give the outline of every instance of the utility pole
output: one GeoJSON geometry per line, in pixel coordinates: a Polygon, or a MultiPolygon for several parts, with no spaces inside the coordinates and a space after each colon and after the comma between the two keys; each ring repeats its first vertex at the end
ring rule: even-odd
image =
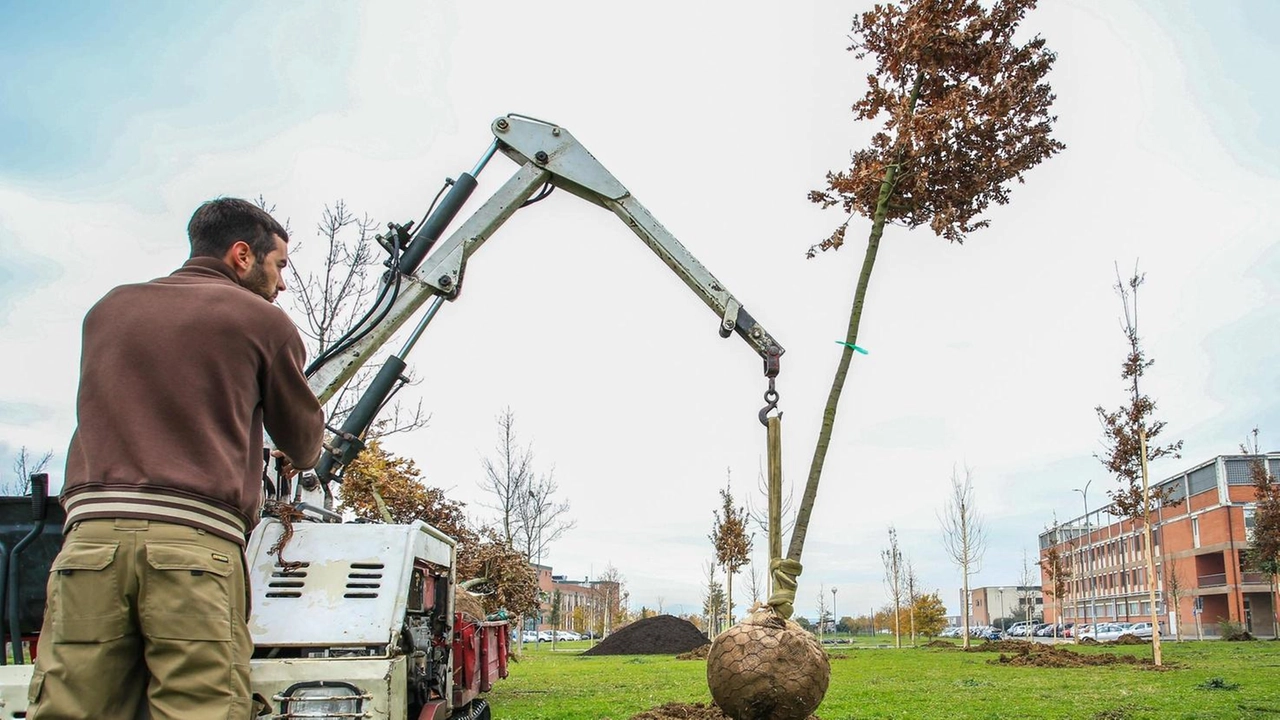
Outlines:
{"type": "Polygon", "coordinates": [[[1091,478],[1082,489],[1077,488],[1072,490],[1081,493],[1084,507],[1085,537],[1085,543],[1088,553],[1088,574],[1085,585],[1089,603],[1089,623],[1097,623],[1095,591],[1093,585],[1094,581],[1093,576],[1094,572],[1093,553],[1091,546],[1091,529],[1089,521],[1089,510],[1087,502],[1087,491],[1092,481],[1091,478]]]}
{"type": "Polygon", "coordinates": [[[831,589],[832,599],[832,611],[833,635],[836,634],[838,626],[838,615],[836,611],[836,603],[837,587],[833,586],[831,589]]]}

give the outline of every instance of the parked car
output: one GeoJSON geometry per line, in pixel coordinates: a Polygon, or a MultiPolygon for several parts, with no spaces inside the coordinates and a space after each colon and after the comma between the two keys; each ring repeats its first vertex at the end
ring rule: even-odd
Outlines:
{"type": "Polygon", "coordinates": [[[1010,626],[1006,631],[1006,635],[1013,637],[1027,637],[1032,633],[1039,624],[1033,621],[1019,621],[1010,626]]]}
{"type": "MultiPolygon", "coordinates": [[[[1148,622],[1134,624],[1127,629],[1128,633],[1140,638],[1149,639],[1153,637],[1152,624],[1148,622]]],[[[1160,623],[1160,631],[1162,635],[1166,632],[1164,623],[1160,623]]]]}
{"type": "Polygon", "coordinates": [[[552,642],[554,637],[552,631],[539,631],[537,634],[537,640],[540,642],[552,642]]]}
{"type": "Polygon", "coordinates": [[[522,642],[530,643],[531,642],[538,642],[538,632],[531,630],[525,630],[522,634],[522,642]]]}
{"type": "Polygon", "coordinates": [[[581,640],[582,636],[570,631],[556,631],[555,636],[558,641],[574,641],[581,640]]]}
{"type": "Polygon", "coordinates": [[[1115,623],[1098,623],[1088,630],[1077,634],[1077,639],[1080,640],[1087,637],[1097,641],[1105,641],[1118,639],[1120,636],[1129,632],[1127,628],[1115,623]]]}

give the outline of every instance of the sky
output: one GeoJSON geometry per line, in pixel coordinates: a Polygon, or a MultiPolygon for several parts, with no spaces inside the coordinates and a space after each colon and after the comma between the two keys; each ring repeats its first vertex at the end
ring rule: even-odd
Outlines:
{"type": "MultiPolygon", "coordinates": [[[[805,199],[876,129],[849,113],[869,69],[846,50],[851,18],[869,2],[556,3],[44,4],[0,3],[0,299],[0,458],[52,449],[55,485],[74,426],[80,319],[111,286],[166,275],[186,259],[185,223],[199,202],[220,195],[267,198],[293,230],[299,267],[317,266],[306,246],[324,207],[338,200],[379,222],[419,218],[443,179],[470,169],[489,144],[491,120],[512,111],[561,123],[717,276],[786,349],[779,379],[787,482],[804,484],[870,224],[855,218],[844,250],[807,261],[803,253],[843,219],[805,199]]],[[[1275,4],[1059,0],[1036,9],[1023,25],[1059,54],[1052,76],[1063,153],[1036,169],[961,247],[922,230],[887,229],[870,289],[854,359],[805,547],[796,612],[811,617],[834,586],[837,615],[862,614],[885,603],[880,552],[892,524],[926,587],[956,608],[960,575],[940,551],[939,515],[953,470],[969,467],[990,540],[975,586],[1015,584],[1045,525],[1081,514],[1084,483],[1093,508],[1113,484],[1096,459],[1101,437],[1094,406],[1123,403],[1116,272],[1145,271],[1140,332],[1154,364],[1145,382],[1184,455],[1152,466],[1158,479],[1235,448],[1258,426],[1263,449],[1280,449],[1280,242],[1280,143],[1269,73],[1280,51],[1263,33],[1280,21],[1275,4]]],[[[431,412],[428,426],[387,441],[481,520],[493,519],[478,485],[505,407],[572,509],[576,524],[542,559],[560,574],[584,579],[614,564],[627,579],[633,605],[684,613],[698,610],[713,514],[727,481],[738,501],[758,504],[766,437],[756,417],[765,387],[758,358],[741,340],[718,338],[717,320],[612,214],[560,192],[516,215],[470,261],[461,298],[443,309],[409,360],[416,384],[404,394],[431,412]]],[[[467,215],[517,169],[501,157],[485,169],[467,215]]]]}

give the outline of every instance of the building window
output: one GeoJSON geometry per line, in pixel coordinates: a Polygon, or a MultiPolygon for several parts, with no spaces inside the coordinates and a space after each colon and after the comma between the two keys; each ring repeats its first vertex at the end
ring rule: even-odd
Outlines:
{"type": "Polygon", "coordinates": [[[1244,515],[1245,537],[1246,542],[1253,543],[1254,530],[1256,523],[1256,506],[1250,505],[1244,508],[1244,515]]]}
{"type": "Polygon", "coordinates": [[[1198,518],[1193,517],[1191,520],[1191,525],[1193,548],[1200,548],[1200,534],[1198,518]]]}

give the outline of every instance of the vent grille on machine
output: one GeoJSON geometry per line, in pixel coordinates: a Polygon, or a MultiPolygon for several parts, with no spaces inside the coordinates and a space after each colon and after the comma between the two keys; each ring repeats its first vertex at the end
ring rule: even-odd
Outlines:
{"type": "Polygon", "coordinates": [[[350,566],[350,570],[347,577],[345,598],[369,599],[378,597],[384,567],[383,563],[370,563],[354,562],[350,566]]]}
{"type": "Polygon", "coordinates": [[[310,562],[290,563],[286,566],[278,562],[274,566],[265,596],[269,598],[300,598],[305,585],[310,562]]]}

